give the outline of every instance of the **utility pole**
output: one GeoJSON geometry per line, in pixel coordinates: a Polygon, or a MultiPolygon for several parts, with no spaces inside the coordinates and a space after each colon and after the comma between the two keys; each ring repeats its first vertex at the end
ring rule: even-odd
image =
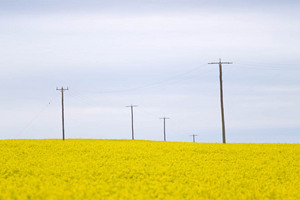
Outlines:
{"type": "Polygon", "coordinates": [[[224,112],[223,95],[223,91],[222,74],[222,64],[232,64],[232,62],[222,62],[220,57],[219,62],[215,62],[209,63],[207,64],[218,64],[219,66],[219,71],[220,87],[220,95],[221,109],[222,125],[222,137],[224,145],[226,143],[225,130],[225,125],[224,112]]]}
{"type": "Polygon", "coordinates": [[[192,134],[194,135],[189,135],[193,137],[193,141],[195,144],[195,137],[199,135],[192,134]]]}
{"type": "Polygon", "coordinates": [[[170,119],[171,118],[164,117],[159,119],[163,119],[164,125],[164,141],[166,141],[166,119],[170,119]]]}
{"type": "Polygon", "coordinates": [[[61,92],[62,100],[62,133],[63,141],[65,140],[65,136],[64,121],[64,91],[67,90],[69,90],[68,86],[65,90],[63,87],[61,87],[61,89],[56,88],[56,90],[62,91],[61,92]]]}
{"type": "Polygon", "coordinates": [[[131,109],[131,120],[132,134],[132,140],[134,140],[134,129],[133,116],[133,108],[138,106],[136,105],[129,105],[131,106],[127,106],[125,107],[130,107],[131,109]]]}

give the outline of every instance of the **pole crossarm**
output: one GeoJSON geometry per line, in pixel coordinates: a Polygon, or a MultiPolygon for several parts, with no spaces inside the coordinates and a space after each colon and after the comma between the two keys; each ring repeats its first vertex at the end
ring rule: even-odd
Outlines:
{"type": "Polygon", "coordinates": [[[233,62],[222,62],[221,59],[220,57],[219,62],[212,62],[207,64],[220,64],[218,65],[227,64],[233,64],[233,62]]]}
{"type": "Polygon", "coordinates": [[[233,64],[233,62],[210,62],[212,63],[207,63],[210,64],[233,64]]]}
{"type": "Polygon", "coordinates": [[[138,105],[128,105],[130,106],[125,106],[128,107],[138,107],[138,105]]]}
{"type": "Polygon", "coordinates": [[[68,86],[67,88],[62,88],[64,87],[58,88],[57,86],[56,90],[63,91],[69,90],[68,86]]]}

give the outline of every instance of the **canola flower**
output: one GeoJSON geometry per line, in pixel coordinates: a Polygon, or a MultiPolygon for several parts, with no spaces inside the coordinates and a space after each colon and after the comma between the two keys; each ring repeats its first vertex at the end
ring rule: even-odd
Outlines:
{"type": "Polygon", "coordinates": [[[119,140],[87,140],[79,139],[66,141],[56,140],[0,140],[0,199],[127,199],[231,199],[300,199],[300,144],[214,144],[119,140]]]}

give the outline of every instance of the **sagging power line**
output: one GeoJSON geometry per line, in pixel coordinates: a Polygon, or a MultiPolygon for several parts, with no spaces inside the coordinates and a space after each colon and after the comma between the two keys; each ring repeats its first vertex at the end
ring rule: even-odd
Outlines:
{"type": "Polygon", "coordinates": [[[62,105],[62,138],[64,142],[65,139],[65,135],[64,120],[64,91],[69,90],[68,86],[66,89],[62,87],[60,89],[56,88],[56,90],[61,91],[61,95],[62,101],[61,99],[62,105]]]}
{"type": "Polygon", "coordinates": [[[162,80],[147,84],[146,85],[132,88],[122,89],[118,90],[114,90],[100,91],[102,92],[97,91],[97,93],[102,93],[100,94],[107,93],[118,93],[129,92],[133,91],[142,90],[150,88],[159,86],[167,82],[173,81],[185,75],[190,74],[200,69],[205,67],[208,64],[202,64],[202,65],[178,74],[170,77],[163,80],[162,80]]]}
{"type": "Polygon", "coordinates": [[[207,64],[218,64],[219,66],[219,72],[220,88],[220,97],[221,109],[222,125],[222,137],[224,145],[226,143],[225,130],[225,125],[224,112],[223,95],[223,91],[222,74],[222,64],[232,64],[232,62],[222,62],[220,57],[219,62],[212,62],[207,64]]]}

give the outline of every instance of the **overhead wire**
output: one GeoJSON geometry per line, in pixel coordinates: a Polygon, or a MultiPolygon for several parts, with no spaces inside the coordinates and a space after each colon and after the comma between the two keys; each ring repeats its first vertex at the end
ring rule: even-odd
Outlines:
{"type": "Polygon", "coordinates": [[[244,68],[254,69],[263,70],[280,70],[291,71],[295,71],[300,70],[300,67],[296,67],[300,65],[298,64],[279,64],[281,65],[274,63],[276,64],[272,64],[268,63],[269,64],[263,63],[258,63],[252,62],[254,63],[248,62],[247,62],[236,63],[244,68]]]}
{"type": "MultiPolygon", "coordinates": [[[[202,65],[194,68],[179,74],[170,77],[163,80],[151,83],[141,86],[132,88],[116,90],[112,90],[96,92],[96,93],[100,94],[117,93],[130,92],[142,90],[160,86],[163,85],[168,85],[165,83],[185,81],[187,79],[183,79],[184,76],[192,73],[208,65],[204,64],[202,65]]],[[[261,63],[249,62],[242,62],[237,64],[249,69],[262,70],[299,70],[299,68],[283,68],[279,66],[279,64],[274,65],[274,64],[261,63]]],[[[51,99],[27,124],[20,132],[17,136],[17,137],[24,134],[34,126],[34,124],[42,115],[47,109],[49,107],[53,100],[51,99]]],[[[69,93],[68,92],[68,96],[74,97],[77,100],[86,104],[95,106],[88,97],[80,95],[80,93],[77,93],[73,91],[69,93]]],[[[156,116],[156,114],[151,113],[144,110],[140,110],[137,112],[142,112],[152,116],[159,119],[159,116],[156,116]]],[[[213,70],[213,68],[211,68],[201,74],[205,74],[213,70]]],[[[283,64],[289,66],[293,65],[298,66],[298,64],[283,64]]]]}
{"type": "MultiPolygon", "coordinates": [[[[185,81],[186,79],[179,78],[182,77],[198,70],[208,65],[209,64],[204,64],[200,66],[199,66],[184,72],[173,76],[163,80],[152,83],[147,84],[143,86],[132,88],[116,90],[104,91],[100,91],[102,92],[95,91],[95,93],[100,94],[111,94],[118,93],[131,92],[138,91],[144,89],[148,89],[161,86],[161,85],[166,83],[169,82],[173,82],[185,81]]],[[[91,99],[87,97],[82,95],[78,92],[74,91],[68,93],[68,95],[74,98],[83,103],[87,104],[91,106],[95,106],[96,105],[91,103],[91,99]]],[[[213,70],[211,69],[209,70],[208,70],[201,74],[205,74],[213,70]]]]}
{"type": "Polygon", "coordinates": [[[148,115],[149,116],[153,117],[154,118],[158,119],[161,118],[157,115],[143,109],[144,110],[138,109],[137,108],[137,112],[141,112],[148,115]]]}
{"type": "Polygon", "coordinates": [[[44,105],[31,119],[22,130],[21,129],[17,135],[14,136],[17,137],[22,136],[35,125],[35,123],[42,115],[43,114],[44,114],[47,109],[51,104],[53,102],[53,98],[51,99],[49,100],[51,101],[46,102],[48,103],[44,105]]]}
{"type": "Polygon", "coordinates": [[[159,86],[164,83],[178,78],[187,74],[189,74],[202,68],[208,64],[204,64],[200,66],[199,66],[184,72],[173,76],[163,80],[147,84],[146,85],[132,88],[116,90],[112,90],[97,92],[98,93],[118,93],[134,91],[139,90],[145,89],[153,87],[155,87],[159,86]]]}

